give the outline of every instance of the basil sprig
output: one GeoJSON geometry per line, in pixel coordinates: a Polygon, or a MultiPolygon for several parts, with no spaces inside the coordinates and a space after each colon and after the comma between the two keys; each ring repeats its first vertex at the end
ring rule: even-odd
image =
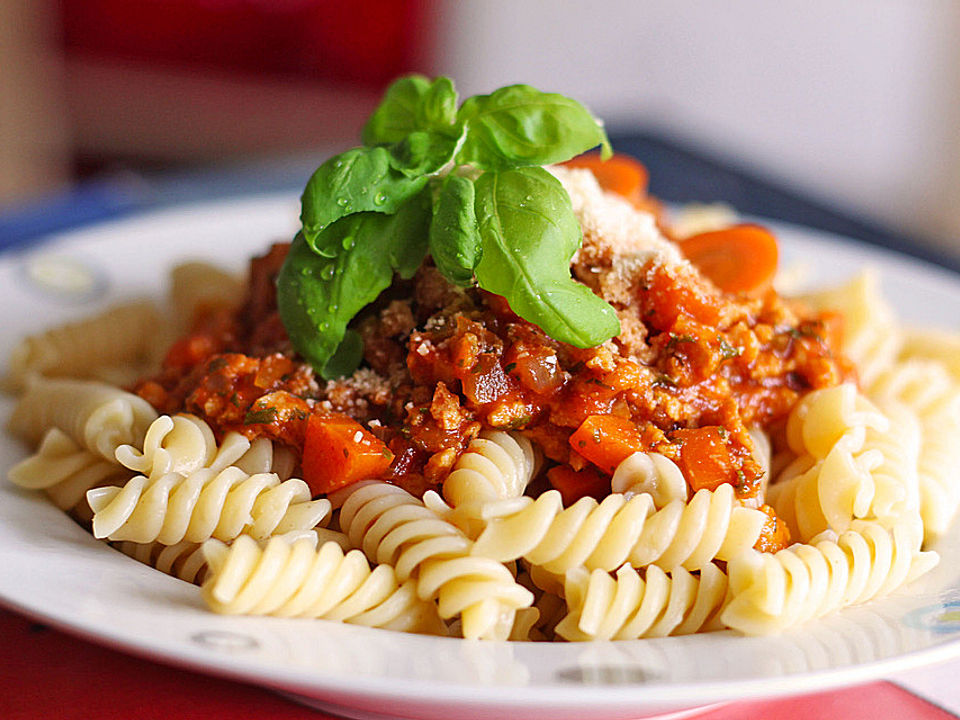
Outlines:
{"type": "Polygon", "coordinates": [[[444,77],[431,80],[414,74],[393,83],[362,131],[364,145],[328,159],[311,177],[302,195],[301,228],[278,278],[278,305],[281,318],[297,351],[326,379],[350,373],[362,358],[362,344],[348,326],[353,317],[391,284],[395,272],[410,278],[429,251],[443,277],[460,286],[472,284],[505,297],[513,310],[555,339],[580,347],[593,347],[620,332],[615,310],[570,276],[569,261],[581,243],[581,231],[566,191],[541,165],[561,162],[599,145],[606,156],[611,147],[602,126],[580,103],[519,84],[467,99],[460,107],[452,81],[444,77]]]}

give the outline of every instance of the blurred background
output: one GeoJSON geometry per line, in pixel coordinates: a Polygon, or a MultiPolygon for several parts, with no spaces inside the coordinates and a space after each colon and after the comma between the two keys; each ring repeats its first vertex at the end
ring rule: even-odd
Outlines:
{"type": "Polygon", "coordinates": [[[853,220],[862,235],[892,233],[919,244],[932,257],[960,257],[960,2],[952,0],[730,0],[719,4],[684,0],[475,0],[136,0],[0,0],[0,219],[43,208],[98,187],[119,204],[165,185],[158,178],[204,178],[215,172],[270,187],[302,184],[323,154],[357,141],[363,121],[392,77],[408,71],[451,75],[464,96],[519,81],[576,97],[605,119],[611,134],[650,166],[653,190],[671,200],[746,202],[752,212],[775,215],[782,198],[800,198],[814,209],[853,220]]]}

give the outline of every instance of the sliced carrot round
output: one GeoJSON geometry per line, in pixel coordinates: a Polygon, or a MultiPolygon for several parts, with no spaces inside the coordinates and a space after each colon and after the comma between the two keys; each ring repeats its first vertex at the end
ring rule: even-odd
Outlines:
{"type": "Polygon", "coordinates": [[[606,160],[602,160],[599,153],[587,153],[571,159],[563,164],[569,167],[588,169],[593,173],[602,188],[620,195],[635,205],[642,205],[646,197],[648,182],[648,171],[639,161],[627,155],[615,154],[606,160]]]}
{"type": "Polygon", "coordinates": [[[723,291],[734,293],[760,294],[769,287],[776,272],[778,260],[778,248],[775,236],[768,230],[760,226],[751,224],[740,224],[731,227],[702,233],[686,238],[680,242],[680,248],[686,257],[708,278],[723,291]]]}

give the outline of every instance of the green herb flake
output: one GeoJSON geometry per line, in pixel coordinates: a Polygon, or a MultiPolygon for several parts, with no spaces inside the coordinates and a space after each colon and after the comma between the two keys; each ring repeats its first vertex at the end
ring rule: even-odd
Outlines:
{"type": "Polygon", "coordinates": [[[677,382],[667,374],[663,373],[657,372],[654,379],[653,386],[677,387],[677,382]]]}
{"type": "Polygon", "coordinates": [[[738,357],[742,352],[742,348],[737,348],[730,345],[724,338],[720,338],[719,343],[719,347],[721,355],[724,359],[730,359],[738,357]]]}
{"type": "Polygon", "coordinates": [[[263,424],[268,424],[274,422],[277,417],[277,409],[274,407],[261,407],[259,408],[253,408],[247,412],[244,418],[244,425],[263,424]]]}
{"type": "Polygon", "coordinates": [[[667,351],[673,351],[680,343],[696,343],[697,339],[689,334],[677,335],[673,333],[670,333],[670,338],[666,346],[667,351]]]}

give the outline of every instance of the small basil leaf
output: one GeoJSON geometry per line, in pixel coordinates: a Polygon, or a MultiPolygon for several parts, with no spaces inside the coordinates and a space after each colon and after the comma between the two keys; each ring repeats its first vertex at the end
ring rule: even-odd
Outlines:
{"type": "Polygon", "coordinates": [[[409,177],[396,169],[393,156],[384,147],[370,148],[361,147],[353,149],[329,159],[310,178],[301,199],[301,216],[304,237],[311,247],[318,247],[317,238],[324,229],[341,218],[359,212],[369,211],[392,214],[411,197],[419,192],[429,179],[425,176],[409,177]]]}
{"type": "Polygon", "coordinates": [[[365,145],[393,144],[402,141],[409,133],[426,130],[447,131],[456,123],[458,97],[451,79],[442,76],[432,81],[421,75],[411,75],[399,79],[388,88],[381,103],[374,112],[363,129],[362,138],[365,145]]]}
{"type": "MultiPolygon", "coordinates": [[[[317,238],[318,247],[335,257],[325,257],[313,251],[301,233],[295,238],[277,280],[277,300],[280,317],[296,350],[324,377],[329,379],[328,366],[344,339],[347,325],[361,309],[374,300],[392,281],[395,269],[406,277],[412,276],[421,263],[426,252],[430,213],[426,199],[421,196],[406,204],[394,215],[365,212],[342,218],[322,231],[317,238]]],[[[330,372],[343,372],[343,359],[332,365],[330,372]]]]}
{"type": "Polygon", "coordinates": [[[369,146],[400,142],[411,132],[422,129],[422,105],[431,87],[430,80],[421,75],[410,75],[397,79],[387,90],[382,101],[370,117],[362,131],[362,141],[369,146]]]}
{"type": "Polygon", "coordinates": [[[449,282],[461,286],[469,285],[473,279],[475,268],[481,257],[481,243],[475,211],[475,191],[473,182],[467,178],[449,174],[442,182],[433,200],[433,215],[430,226],[429,241],[430,252],[438,269],[449,282]]]}
{"type": "Polygon", "coordinates": [[[551,164],[561,162],[601,144],[604,157],[612,153],[605,131],[599,121],[582,105],[576,101],[559,94],[544,93],[526,85],[515,85],[498,89],[490,95],[473,96],[465,101],[458,114],[458,120],[466,126],[466,136],[457,158],[457,163],[470,163],[484,169],[492,170],[551,164]]]}
{"type": "Polygon", "coordinates": [[[434,81],[422,96],[417,115],[421,127],[438,130],[442,130],[455,124],[457,120],[457,111],[458,97],[452,81],[447,77],[441,76],[434,81]]]}
{"type": "Polygon", "coordinates": [[[389,147],[394,168],[404,175],[413,178],[423,175],[435,174],[451,161],[457,146],[457,138],[434,132],[416,131],[407,136],[404,140],[389,147]]]}
{"type": "Polygon", "coordinates": [[[506,298],[514,312],[538,326],[554,339],[582,348],[595,346],[619,333],[620,327],[616,313],[612,307],[570,276],[569,261],[581,241],[581,232],[568,195],[560,183],[543,168],[525,168],[498,172],[485,172],[476,181],[476,212],[484,251],[475,272],[480,287],[506,298]]]}

